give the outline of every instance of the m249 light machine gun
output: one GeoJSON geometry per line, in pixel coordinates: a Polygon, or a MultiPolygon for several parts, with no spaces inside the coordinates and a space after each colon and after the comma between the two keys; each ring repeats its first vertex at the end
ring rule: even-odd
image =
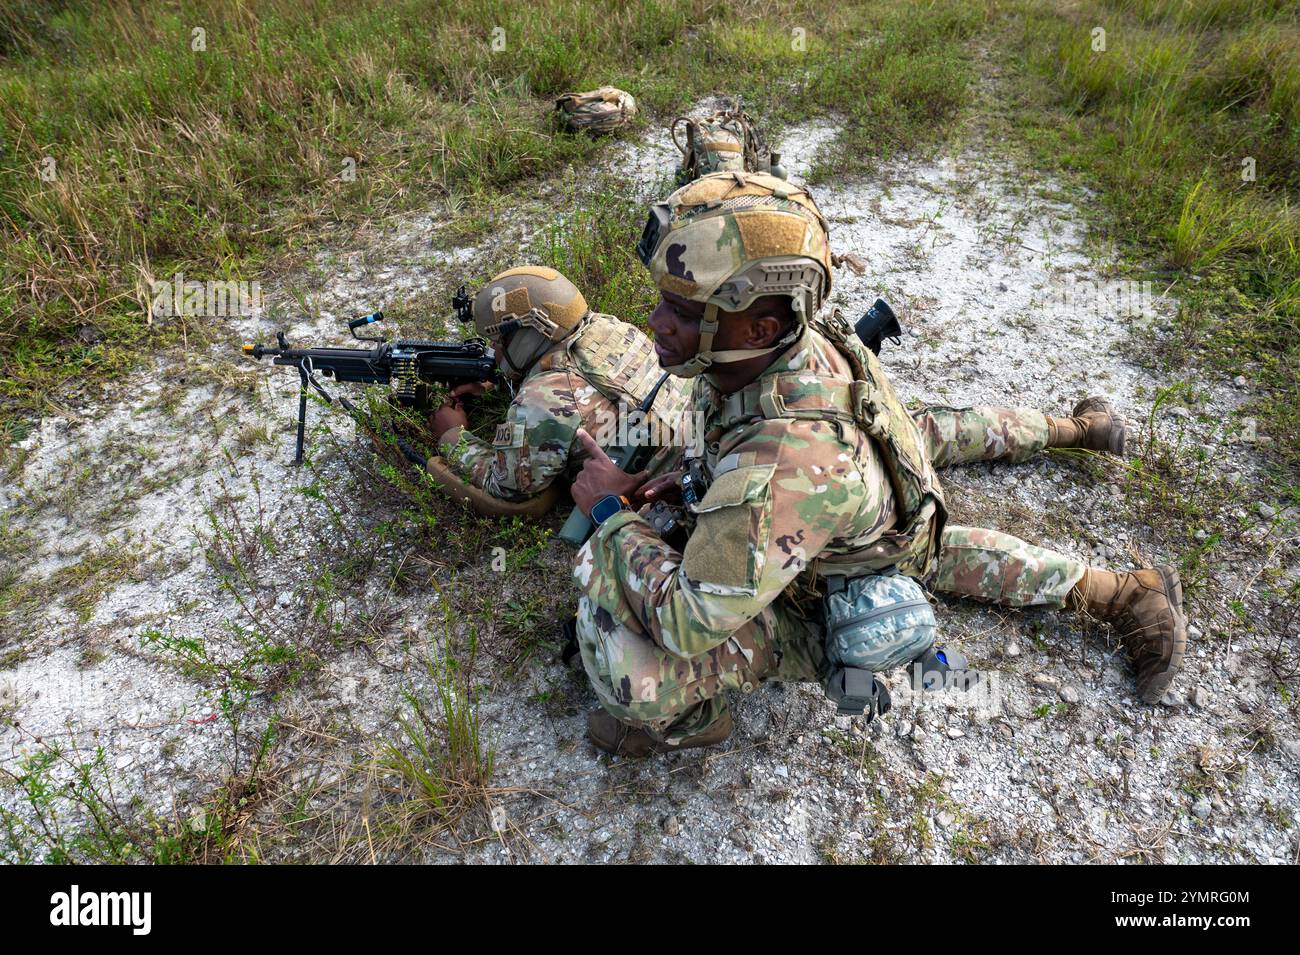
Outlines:
{"type": "MultiPolygon", "coordinates": [[[[389,341],[383,336],[361,336],[357,330],[383,321],[383,312],[377,312],[346,323],[352,335],[358,341],[375,343],[374,347],[350,348],[320,347],[295,348],[289,345],[283,331],[277,333],[277,345],[245,344],[242,351],[256,360],[272,355],[274,364],[297,368],[301,383],[294,464],[301,464],[304,449],[306,407],[309,389],[313,387],[328,404],[335,400],[322,386],[318,376],[330,377],[336,382],[391,383],[394,398],[400,406],[421,407],[427,403],[428,385],[438,383],[448,386],[494,380],[498,374],[493,350],[481,338],[459,343],[412,340],[389,341]]],[[[463,286],[451,300],[458,314],[470,310],[470,301],[463,286]]],[[[356,408],[346,397],[338,396],[339,403],[351,414],[356,408]]]]}

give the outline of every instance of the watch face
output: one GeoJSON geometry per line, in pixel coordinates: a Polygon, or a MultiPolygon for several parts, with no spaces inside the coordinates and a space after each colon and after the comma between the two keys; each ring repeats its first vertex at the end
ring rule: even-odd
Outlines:
{"type": "Polygon", "coordinates": [[[599,524],[622,509],[622,502],[616,495],[607,495],[594,505],[591,512],[591,518],[594,523],[599,524]]]}

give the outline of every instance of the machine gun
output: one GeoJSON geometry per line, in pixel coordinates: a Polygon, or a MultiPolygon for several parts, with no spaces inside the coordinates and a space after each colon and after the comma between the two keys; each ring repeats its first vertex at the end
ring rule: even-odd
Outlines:
{"type": "MultiPolygon", "coordinates": [[[[294,464],[301,464],[304,449],[306,405],[310,387],[315,389],[328,404],[335,400],[323,387],[318,376],[330,377],[336,382],[391,383],[394,397],[399,405],[421,407],[428,401],[428,385],[438,383],[453,387],[460,384],[490,381],[497,377],[497,367],[492,349],[480,338],[457,344],[410,339],[389,342],[385,336],[361,336],[358,329],[383,321],[383,312],[378,312],[347,322],[348,330],[357,341],[377,343],[373,347],[353,348],[318,347],[296,348],[289,345],[283,331],[277,333],[277,345],[245,344],[242,351],[256,360],[272,355],[274,364],[296,367],[301,383],[294,464]]],[[[463,286],[451,300],[459,318],[470,312],[470,301],[463,286]]],[[[339,403],[351,414],[356,408],[346,397],[338,396],[339,403]]]]}

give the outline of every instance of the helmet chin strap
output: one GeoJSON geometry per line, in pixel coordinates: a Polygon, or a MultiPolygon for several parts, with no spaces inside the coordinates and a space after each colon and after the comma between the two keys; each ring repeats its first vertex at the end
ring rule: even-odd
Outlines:
{"type": "Polygon", "coordinates": [[[733,349],[716,351],[712,349],[713,340],[719,327],[718,306],[708,302],[700,326],[700,332],[696,354],[685,363],[673,366],[664,366],[666,371],[676,376],[686,378],[696,377],[714,365],[741,361],[783,350],[795,341],[802,329],[799,323],[782,339],[771,346],[754,349],[733,349]]]}

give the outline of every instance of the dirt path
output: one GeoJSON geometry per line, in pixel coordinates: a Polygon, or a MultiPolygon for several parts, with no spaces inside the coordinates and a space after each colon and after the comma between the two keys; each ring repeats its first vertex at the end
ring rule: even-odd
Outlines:
{"type": "MultiPolygon", "coordinates": [[[[1082,283],[1104,283],[1112,264],[1088,243],[1077,209],[1051,185],[969,151],[928,164],[894,163],[871,181],[822,183],[816,190],[839,252],[855,251],[870,264],[866,275],[838,274],[834,302],[856,316],[880,293],[897,307],[909,334],[883,356],[905,397],[927,403],[1024,405],[1062,414],[1084,395],[1103,392],[1142,426],[1132,470],[1057,455],[1019,466],[973,466],[944,476],[959,521],[999,528],[1114,567],[1185,558],[1192,505],[1206,556],[1189,570],[1193,641],[1187,668],[1162,706],[1137,704],[1126,660],[1073,616],[1037,611],[1007,613],[946,600],[940,613],[948,637],[991,674],[981,695],[920,701],[896,678],[894,713],[870,726],[833,716],[818,687],[777,686],[737,701],[738,733],[724,749],[647,762],[599,759],[582,738],[583,712],[594,703],[580,676],[496,633],[483,639],[481,712],[496,754],[494,787],[455,832],[413,841],[420,857],[596,861],[1037,860],[1295,861],[1297,715],[1276,688],[1276,667],[1293,649],[1296,617],[1268,593],[1297,576],[1294,511],[1257,497],[1259,458],[1237,409],[1249,395],[1240,387],[1181,387],[1148,368],[1137,342],[1158,336],[1174,305],[1155,291],[1142,315],[1090,294],[1082,283]],[[1168,461],[1183,469],[1178,480],[1157,481],[1168,461]]],[[[367,455],[344,418],[311,411],[338,437],[313,436],[318,458],[308,472],[288,466],[296,379],[282,370],[242,366],[217,349],[179,372],[162,366],[138,374],[113,398],[44,421],[24,443],[25,462],[0,495],[9,549],[22,555],[21,586],[0,636],[0,706],[17,724],[0,728],[0,764],[13,771],[51,743],[87,756],[102,746],[106,773],[160,814],[183,813],[233,767],[244,767],[262,726],[279,714],[277,826],[289,804],[314,807],[347,834],[368,775],[348,771],[391,735],[403,687],[423,685],[418,661],[449,597],[394,582],[416,565],[447,592],[458,585],[451,570],[427,559],[405,562],[399,539],[368,531],[395,514],[391,499],[357,481],[367,455]],[[310,654],[311,670],[299,675],[267,649],[267,635],[310,654]],[[322,585],[322,566],[342,554],[376,570],[322,585]],[[334,535],[337,514],[357,532],[334,535]]],[[[336,336],[340,321],[406,294],[454,284],[457,264],[533,241],[527,217],[501,226],[483,244],[432,254],[439,224],[430,215],[391,223],[380,234],[320,254],[315,268],[265,288],[273,312],[234,325],[236,333],[268,337],[305,288],[317,318],[290,326],[290,338],[336,336]]],[[[565,602],[567,553],[554,543],[495,592],[500,610],[534,607],[539,589],[565,602]]],[[[642,195],[655,190],[676,154],[664,137],[610,147],[608,162],[642,195]]],[[[813,123],[781,137],[787,166],[802,176],[836,127],[813,123]]],[[[313,836],[279,840],[272,855],[366,858],[358,842],[313,836]]],[[[524,615],[522,627],[548,638],[552,621],[524,615]]],[[[461,584],[487,576],[486,558],[460,574],[461,584]]],[[[25,812],[13,790],[2,791],[3,805],[25,812]]]]}

